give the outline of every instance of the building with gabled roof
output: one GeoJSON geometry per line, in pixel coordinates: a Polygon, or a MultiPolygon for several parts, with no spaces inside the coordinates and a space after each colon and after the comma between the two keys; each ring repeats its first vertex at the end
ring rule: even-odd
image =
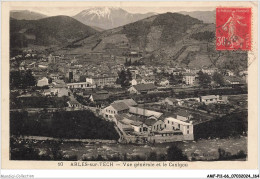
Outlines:
{"type": "Polygon", "coordinates": [[[130,107],[131,106],[136,106],[137,104],[134,100],[130,98],[131,99],[126,99],[114,101],[112,104],[115,103],[123,102],[124,103],[128,106],[130,107]]]}
{"type": "Polygon", "coordinates": [[[118,102],[120,103],[115,103],[110,105],[110,106],[107,107],[102,110],[103,117],[105,117],[105,118],[110,120],[115,121],[115,115],[119,114],[128,113],[129,111],[129,107],[123,102],[118,102]]]}
{"type": "Polygon", "coordinates": [[[216,103],[217,103],[219,99],[219,95],[209,95],[205,96],[201,96],[200,98],[201,102],[207,105],[209,104],[216,103]]]}
{"type": "Polygon", "coordinates": [[[168,97],[163,101],[164,103],[164,104],[172,106],[177,106],[179,101],[175,98],[168,97]]]}
{"type": "Polygon", "coordinates": [[[49,85],[48,78],[44,77],[43,78],[37,81],[37,86],[41,87],[46,86],[48,86],[49,85]]]}
{"type": "Polygon", "coordinates": [[[181,110],[176,113],[176,118],[181,121],[189,121],[193,116],[186,110],[181,110]]]}
{"type": "Polygon", "coordinates": [[[156,91],[157,89],[157,88],[153,83],[150,83],[146,84],[140,84],[134,85],[127,90],[131,93],[142,94],[156,91]]]}
{"type": "Polygon", "coordinates": [[[163,113],[158,112],[154,111],[141,108],[137,107],[130,107],[129,109],[129,113],[135,115],[146,118],[152,118],[150,117],[158,119],[162,116],[163,113]]]}
{"type": "Polygon", "coordinates": [[[193,125],[191,121],[188,122],[177,119],[173,117],[167,117],[169,118],[165,118],[164,122],[166,127],[165,128],[166,130],[170,130],[174,131],[178,130],[182,131],[183,135],[192,135],[193,137],[193,125]]]}

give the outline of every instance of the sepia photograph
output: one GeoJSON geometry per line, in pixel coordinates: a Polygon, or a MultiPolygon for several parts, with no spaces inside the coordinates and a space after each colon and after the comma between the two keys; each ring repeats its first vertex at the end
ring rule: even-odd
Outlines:
{"type": "MultiPolygon", "coordinates": [[[[94,4],[83,6],[58,6],[22,5],[17,7],[15,3],[8,8],[8,37],[9,41],[8,62],[8,72],[4,78],[9,78],[6,107],[9,108],[6,120],[9,124],[8,131],[8,161],[70,161],[70,166],[84,165],[86,161],[118,161],[122,162],[157,161],[213,162],[218,161],[229,162],[248,162],[249,150],[249,120],[257,125],[257,111],[253,111],[255,117],[249,118],[249,70],[249,56],[253,56],[257,62],[257,55],[253,51],[258,39],[254,39],[253,25],[253,10],[251,6],[184,6],[163,6],[129,5],[123,6],[105,4],[104,6],[94,4]]],[[[253,86],[258,87],[256,82],[253,86]]]]}

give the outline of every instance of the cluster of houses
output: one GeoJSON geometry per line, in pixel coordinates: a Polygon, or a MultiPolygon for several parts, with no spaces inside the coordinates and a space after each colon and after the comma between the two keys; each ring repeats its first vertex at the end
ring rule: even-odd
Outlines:
{"type": "Polygon", "coordinates": [[[163,113],[138,107],[136,102],[132,99],[125,99],[121,100],[115,101],[101,111],[103,117],[107,119],[114,122],[120,130],[126,142],[130,142],[134,143],[140,141],[146,141],[154,143],[167,142],[187,140],[194,140],[193,131],[192,115],[190,115],[185,111],[177,113],[176,115],[169,116],[165,117],[163,113]]]}
{"type": "Polygon", "coordinates": [[[192,102],[197,103],[201,103],[206,105],[213,104],[226,104],[228,103],[228,99],[227,96],[211,95],[206,95],[208,96],[203,96],[196,98],[191,98],[177,99],[168,97],[166,98],[162,101],[165,105],[170,106],[184,106],[185,104],[185,102],[192,103],[192,102]]]}
{"type": "MultiPolygon", "coordinates": [[[[191,113],[187,110],[177,110],[176,112],[168,114],[141,107],[132,99],[124,99],[115,101],[106,107],[101,110],[101,115],[106,119],[114,122],[117,126],[126,142],[130,142],[134,143],[140,141],[144,142],[146,141],[154,143],[171,142],[175,141],[190,140],[194,139],[193,127],[196,120],[191,113]]],[[[183,99],[167,98],[160,103],[171,106],[183,106],[184,101],[195,101],[198,103],[202,103],[206,105],[213,104],[227,104],[228,102],[227,96],[211,95],[206,96],[202,96],[198,98],[187,98],[183,99]]]]}

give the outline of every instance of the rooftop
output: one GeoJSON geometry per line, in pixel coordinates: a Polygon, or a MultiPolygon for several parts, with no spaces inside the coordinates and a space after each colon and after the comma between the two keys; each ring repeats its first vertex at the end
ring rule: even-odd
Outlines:
{"type": "Polygon", "coordinates": [[[141,108],[135,107],[130,107],[130,111],[129,112],[131,113],[140,115],[148,117],[152,116],[156,116],[154,117],[159,118],[163,113],[158,112],[154,111],[141,108]]]}
{"type": "Polygon", "coordinates": [[[93,92],[92,97],[94,101],[98,101],[107,100],[109,98],[109,94],[98,94],[94,93],[93,92]]]}
{"type": "Polygon", "coordinates": [[[157,122],[157,120],[155,119],[147,119],[143,122],[148,126],[151,126],[157,122]]]}
{"type": "Polygon", "coordinates": [[[181,110],[176,113],[178,116],[189,117],[191,115],[188,111],[184,110],[181,110]]]}
{"type": "Polygon", "coordinates": [[[119,111],[130,109],[129,108],[124,102],[120,102],[118,103],[114,103],[110,105],[116,110],[119,111]]]}
{"type": "Polygon", "coordinates": [[[138,104],[132,99],[124,99],[122,100],[118,100],[113,102],[112,104],[122,102],[126,104],[128,106],[134,106],[138,104]]]}
{"type": "Polygon", "coordinates": [[[215,95],[208,95],[206,96],[201,96],[201,99],[214,99],[219,97],[215,95]]]}
{"type": "Polygon", "coordinates": [[[138,91],[141,91],[152,90],[156,89],[156,87],[153,83],[150,83],[146,84],[140,84],[132,86],[138,91]]]}
{"type": "Polygon", "coordinates": [[[167,117],[169,118],[165,118],[165,120],[169,120],[177,123],[182,125],[189,126],[193,124],[191,123],[185,122],[172,117],[167,117]]]}

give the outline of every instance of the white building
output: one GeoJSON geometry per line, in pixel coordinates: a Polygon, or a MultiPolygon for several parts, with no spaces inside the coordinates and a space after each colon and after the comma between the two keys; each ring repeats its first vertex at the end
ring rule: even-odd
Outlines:
{"type": "Polygon", "coordinates": [[[207,96],[201,96],[201,102],[202,102],[207,105],[209,104],[216,103],[219,101],[219,95],[209,95],[207,96]]]}
{"type": "Polygon", "coordinates": [[[48,79],[45,77],[43,77],[43,78],[37,81],[37,86],[41,87],[46,86],[50,85],[49,84],[48,79]]]}
{"type": "Polygon", "coordinates": [[[88,82],[80,82],[76,83],[68,83],[67,86],[69,89],[75,89],[82,88],[80,89],[90,88],[94,88],[96,87],[92,84],[88,82]]]}
{"type": "Polygon", "coordinates": [[[195,81],[195,75],[191,73],[185,73],[183,76],[183,80],[185,83],[185,84],[189,85],[193,85],[195,81]]]}
{"type": "Polygon", "coordinates": [[[180,120],[177,119],[172,117],[167,117],[169,118],[165,118],[164,122],[166,125],[166,130],[174,130],[172,131],[180,130],[183,134],[184,135],[193,135],[193,126],[192,121],[188,122],[187,122],[180,120]]]}

